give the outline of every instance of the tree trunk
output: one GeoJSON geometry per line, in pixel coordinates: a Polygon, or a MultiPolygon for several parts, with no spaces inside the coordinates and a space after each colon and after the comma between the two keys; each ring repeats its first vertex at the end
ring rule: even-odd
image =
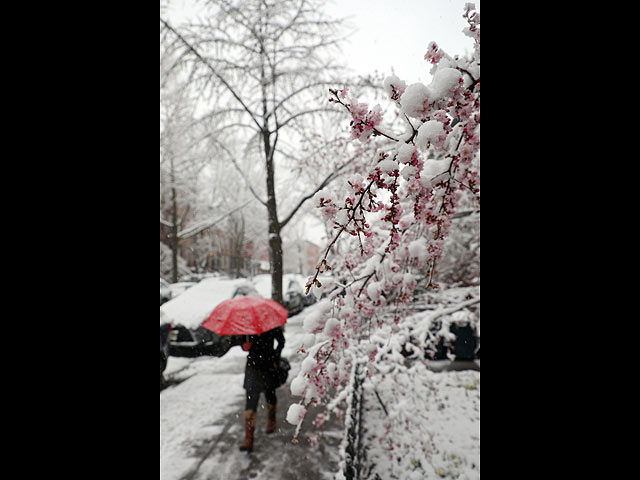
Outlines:
{"type": "Polygon", "coordinates": [[[284,306],[282,290],[283,267],[282,262],[282,243],[280,234],[281,226],[278,219],[275,187],[274,156],[275,142],[271,144],[271,135],[269,125],[267,84],[271,82],[275,90],[275,78],[268,79],[265,73],[265,66],[266,54],[262,41],[260,45],[261,52],[260,59],[261,63],[260,67],[262,107],[262,117],[264,121],[262,128],[262,134],[266,165],[267,199],[270,265],[272,292],[271,299],[284,306]]]}
{"type": "Polygon", "coordinates": [[[270,264],[272,291],[272,299],[278,303],[283,304],[282,280],[283,276],[282,253],[282,244],[279,230],[273,232],[270,221],[269,234],[270,264]]]}
{"type": "Polygon", "coordinates": [[[234,222],[235,226],[235,244],[234,253],[236,258],[236,262],[235,277],[240,278],[242,270],[244,266],[243,259],[243,253],[245,242],[245,223],[244,216],[245,215],[241,214],[238,223],[234,222]]]}
{"type": "Polygon", "coordinates": [[[266,160],[267,200],[269,243],[269,251],[272,292],[271,299],[283,305],[282,282],[283,271],[282,258],[282,243],[280,233],[280,224],[278,220],[275,188],[274,167],[271,142],[269,132],[266,128],[263,132],[263,137],[266,160]]]}
{"type": "Polygon", "coordinates": [[[172,199],[172,216],[171,239],[170,239],[172,254],[172,283],[177,283],[178,279],[178,230],[179,232],[178,223],[178,215],[177,194],[175,186],[174,167],[173,159],[172,157],[170,162],[171,172],[171,181],[172,185],[171,189],[172,199]]]}

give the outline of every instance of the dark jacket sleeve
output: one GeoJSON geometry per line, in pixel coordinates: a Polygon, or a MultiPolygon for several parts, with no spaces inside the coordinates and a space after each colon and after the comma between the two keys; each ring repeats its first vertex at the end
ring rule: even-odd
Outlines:
{"type": "Polygon", "coordinates": [[[280,327],[276,329],[275,333],[275,337],[274,337],[278,344],[275,350],[277,359],[281,356],[281,353],[285,344],[285,338],[283,333],[283,329],[280,327]]]}

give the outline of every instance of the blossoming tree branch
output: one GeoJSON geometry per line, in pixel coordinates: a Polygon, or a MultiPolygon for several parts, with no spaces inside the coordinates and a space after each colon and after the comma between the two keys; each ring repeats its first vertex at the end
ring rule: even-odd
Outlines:
{"type": "MultiPolygon", "coordinates": [[[[345,183],[343,191],[325,189],[315,195],[316,205],[335,232],[319,260],[315,274],[306,284],[307,293],[313,288],[326,295],[317,314],[306,317],[304,328],[307,333],[299,352],[306,356],[298,375],[291,384],[291,392],[302,397],[300,402],[291,406],[287,420],[299,428],[309,405],[324,405],[326,412],[317,416],[315,424],[319,427],[332,411],[339,411],[348,395],[356,364],[362,361],[369,376],[401,367],[397,352],[406,347],[408,337],[417,327],[405,323],[418,284],[437,290],[435,275],[452,222],[463,203],[479,210],[480,194],[479,158],[480,146],[480,15],[469,2],[463,10],[467,25],[463,32],[474,40],[473,53],[467,56],[450,56],[433,41],[428,45],[424,59],[431,64],[432,83],[407,83],[393,74],[384,80],[384,88],[396,115],[388,115],[379,104],[372,107],[352,96],[348,87],[330,90],[329,102],[339,106],[351,117],[350,125],[352,141],[366,143],[380,137],[386,143],[371,157],[361,157],[361,173],[353,176],[345,183]],[[332,254],[340,242],[348,244],[347,254],[332,254]]],[[[460,310],[478,302],[466,299],[460,310]]],[[[430,340],[425,332],[421,339],[430,340]]]]}

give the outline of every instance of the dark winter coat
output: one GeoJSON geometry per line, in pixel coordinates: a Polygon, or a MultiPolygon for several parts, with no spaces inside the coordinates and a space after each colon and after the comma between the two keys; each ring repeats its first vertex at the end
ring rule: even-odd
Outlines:
{"type": "Polygon", "coordinates": [[[247,359],[243,386],[246,390],[261,391],[275,389],[277,386],[276,374],[278,361],[285,343],[282,327],[279,327],[262,334],[249,336],[248,340],[252,343],[247,359]],[[277,341],[277,346],[274,350],[274,340],[277,341]]]}

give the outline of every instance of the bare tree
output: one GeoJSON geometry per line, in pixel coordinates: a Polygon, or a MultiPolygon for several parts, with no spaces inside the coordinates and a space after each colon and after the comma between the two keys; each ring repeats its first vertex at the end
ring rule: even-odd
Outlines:
{"type": "Polygon", "coordinates": [[[198,174],[197,155],[194,149],[193,133],[190,128],[193,106],[186,92],[172,85],[164,90],[161,95],[160,165],[160,214],[161,232],[163,227],[167,229],[167,238],[172,254],[172,273],[171,278],[174,283],[178,280],[178,265],[179,231],[193,212],[191,208],[195,198],[195,179],[198,174]]]}
{"type": "MultiPolygon", "coordinates": [[[[206,21],[178,30],[161,14],[161,39],[175,61],[169,68],[183,68],[210,107],[201,116],[201,121],[224,119],[223,124],[211,129],[209,138],[243,176],[252,193],[267,210],[273,299],[282,303],[282,245],[281,232],[304,203],[339,174],[344,165],[335,165],[327,170],[328,174],[290,205],[288,212],[279,215],[276,177],[277,165],[301,159],[296,149],[317,131],[316,123],[326,112],[335,112],[327,102],[327,88],[337,83],[335,74],[345,72],[333,62],[332,50],[340,43],[341,22],[324,18],[320,0],[209,0],[206,21]],[[252,184],[247,172],[255,167],[258,157],[263,165],[265,188],[261,189],[252,184]],[[231,137],[234,143],[243,138],[244,149],[240,153],[227,146],[231,137]]],[[[286,186],[291,191],[292,183],[286,186]]]]}
{"type": "Polygon", "coordinates": [[[186,240],[192,239],[190,249],[197,262],[200,253],[195,246],[205,247],[199,236],[255,200],[236,195],[233,202],[225,201],[231,191],[237,192],[242,180],[236,175],[228,175],[216,154],[207,141],[205,126],[195,118],[197,106],[190,88],[190,81],[178,75],[167,75],[162,68],[163,61],[168,64],[167,58],[161,58],[161,99],[160,164],[160,214],[161,236],[170,248],[173,268],[170,279],[174,282],[178,281],[179,274],[180,250],[186,240]]]}

